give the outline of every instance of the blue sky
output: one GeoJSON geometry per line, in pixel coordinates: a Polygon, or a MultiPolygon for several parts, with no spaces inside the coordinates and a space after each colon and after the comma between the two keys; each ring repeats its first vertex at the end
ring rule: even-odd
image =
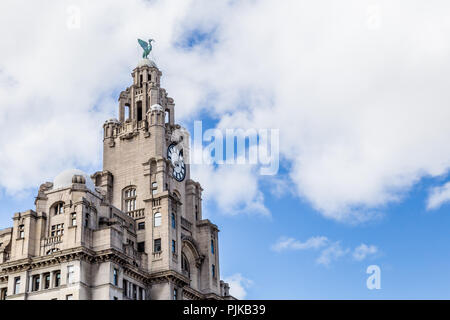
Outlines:
{"type": "Polygon", "coordinates": [[[440,0],[425,10],[416,2],[375,0],[313,3],[306,1],[287,1],[282,5],[275,1],[135,1],[125,4],[97,1],[60,2],[56,5],[35,1],[24,14],[21,3],[4,1],[0,6],[0,30],[16,30],[2,35],[5,47],[0,56],[0,228],[11,226],[12,213],[34,208],[34,197],[40,184],[51,180],[62,170],[75,167],[91,173],[101,169],[102,125],[105,120],[117,116],[117,96],[131,81],[130,73],[142,55],[135,38],[156,38],[151,56],[163,73],[162,85],[176,102],[176,120],[193,132],[194,121],[202,119],[204,132],[208,128],[279,129],[279,171],[274,176],[261,176],[253,166],[196,166],[191,174],[204,186],[204,212],[220,229],[221,276],[233,283],[240,297],[250,299],[449,299],[448,208],[450,197],[449,97],[447,86],[450,74],[448,37],[450,29],[446,12],[450,5],[440,0]],[[377,264],[381,271],[381,290],[368,290],[366,268],[377,264]],[[17,38],[27,38],[29,52],[18,45],[17,38]]]}

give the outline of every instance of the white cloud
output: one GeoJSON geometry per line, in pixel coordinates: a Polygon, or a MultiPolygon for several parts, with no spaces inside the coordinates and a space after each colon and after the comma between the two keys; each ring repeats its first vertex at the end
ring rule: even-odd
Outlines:
{"type": "Polygon", "coordinates": [[[272,246],[272,250],[276,251],[291,250],[298,250],[317,249],[322,247],[329,243],[327,237],[321,236],[315,236],[317,237],[312,237],[308,239],[304,242],[302,242],[293,238],[282,237],[272,246]]]}
{"type": "Polygon", "coordinates": [[[333,261],[337,260],[342,257],[349,253],[349,249],[347,248],[342,248],[342,247],[339,241],[333,243],[322,251],[319,257],[317,258],[316,263],[319,264],[327,266],[333,261]]]}
{"type": "Polygon", "coordinates": [[[291,237],[286,237],[284,236],[279,238],[277,242],[271,246],[271,250],[278,252],[292,250],[313,250],[321,249],[320,253],[316,260],[317,264],[328,266],[333,262],[347,255],[352,252],[353,259],[357,261],[361,261],[369,256],[373,256],[380,250],[374,245],[367,245],[363,243],[351,250],[350,248],[342,246],[341,241],[332,241],[324,236],[319,236],[311,237],[303,242],[291,237]]]}
{"type": "Polygon", "coordinates": [[[247,290],[252,284],[253,286],[253,281],[248,279],[244,277],[239,273],[226,277],[225,276],[224,281],[227,282],[230,286],[230,295],[231,295],[240,300],[245,299],[245,298],[247,294],[247,290]]]}
{"type": "Polygon", "coordinates": [[[378,249],[376,246],[372,245],[367,245],[363,243],[362,244],[355,248],[353,252],[353,258],[358,261],[362,261],[363,260],[367,257],[374,254],[378,253],[378,249]]]}
{"type": "MultiPolygon", "coordinates": [[[[100,167],[102,121],[117,113],[116,97],[105,98],[130,84],[129,74],[140,54],[135,38],[155,37],[154,58],[164,73],[163,85],[175,99],[177,118],[191,121],[205,105],[210,114],[222,119],[220,127],[280,128],[280,153],[291,164],[290,178],[295,185],[296,192],[326,217],[341,221],[360,221],[374,216],[387,203],[400,200],[407,191],[424,176],[438,176],[447,172],[450,165],[450,148],[445,148],[450,132],[447,88],[450,24],[446,14],[450,4],[441,0],[425,11],[412,0],[404,7],[387,0],[378,1],[381,14],[379,28],[367,14],[368,3],[364,1],[322,2],[285,1],[282,5],[273,1],[243,2],[215,1],[114,2],[100,1],[80,2],[81,29],[66,29],[67,13],[65,3],[2,1],[0,5],[0,29],[10,31],[3,34],[0,55],[0,185],[11,192],[37,186],[64,168],[74,166],[100,167]],[[212,39],[187,50],[175,45],[194,30],[209,34],[212,39]]],[[[259,191],[257,174],[243,174],[251,195],[243,199],[229,191],[228,199],[237,199],[242,204],[264,211],[263,198],[259,191]]],[[[224,207],[232,201],[216,199],[224,207]]]]}
{"type": "Polygon", "coordinates": [[[271,212],[265,207],[263,194],[258,188],[258,180],[254,178],[256,174],[251,166],[245,165],[225,165],[214,168],[213,165],[203,165],[192,165],[193,174],[199,181],[204,189],[203,194],[204,201],[211,201],[217,204],[217,205],[223,213],[234,215],[242,213],[254,213],[268,216],[271,212]]]}
{"type": "Polygon", "coordinates": [[[430,210],[437,209],[443,204],[450,201],[450,182],[448,182],[441,186],[432,188],[430,192],[429,196],[427,200],[427,210],[430,210]]]}

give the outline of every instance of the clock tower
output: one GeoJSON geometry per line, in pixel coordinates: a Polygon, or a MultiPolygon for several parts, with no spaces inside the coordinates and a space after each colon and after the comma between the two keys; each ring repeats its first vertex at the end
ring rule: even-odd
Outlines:
{"type": "Polygon", "coordinates": [[[150,299],[177,299],[182,296],[194,298],[216,298],[221,296],[228,287],[220,278],[218,236],[219,231],[216,225],[202,217],[202,189],[199,183],[191,179],[189,162],[189,132],[175,122],[175,102],[160,85],[162,73],[153,61],[144,57],[132,72],[132,84],[120,93],[118,100],[118,119],[110,119],[104,123],[103,170],[92,175],[96,185],[101,188],[107,201],[134,219],[136,224],[136,243],[129,243],[130,249],[138,252],[150,276],[150,299]]]}

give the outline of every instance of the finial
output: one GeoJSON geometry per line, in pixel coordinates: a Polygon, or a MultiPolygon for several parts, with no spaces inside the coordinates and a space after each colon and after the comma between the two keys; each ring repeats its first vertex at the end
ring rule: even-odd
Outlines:
{"type": "Polygon", "coordinates": [[[147,59],[150,52],[151,52],[152,48],[151,42],[156,40],[150,39],[149,38],[148,42],[144,41],[145,40],[138,39],[138,42],[143,49],[144,50],[142,58],[147,59]]]}

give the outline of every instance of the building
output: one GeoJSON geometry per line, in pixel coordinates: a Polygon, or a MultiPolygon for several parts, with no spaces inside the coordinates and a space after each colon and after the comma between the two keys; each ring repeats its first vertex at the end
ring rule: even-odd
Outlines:
{"type": "Polygon", "coordinates": [[[94,299],[143,299],[234,299],[229,293],[229,285],[220,279],[218,226],[202,216],[202,189],[199,183],[190,179],[190,165],[183,160],[189,157],[189,133],[175,122],[175,103],[160,86],[161,72],[153,61],[143,58],[132,72],[133,84],[119,95],[119,118],[104,122],[104,139],[103,170],[90,175],[75,169],[62,172],[55,179],[40,186],[35,202],[35,209],[14,214],[12,227],[0,231],[0,299],[94,299]]]}

